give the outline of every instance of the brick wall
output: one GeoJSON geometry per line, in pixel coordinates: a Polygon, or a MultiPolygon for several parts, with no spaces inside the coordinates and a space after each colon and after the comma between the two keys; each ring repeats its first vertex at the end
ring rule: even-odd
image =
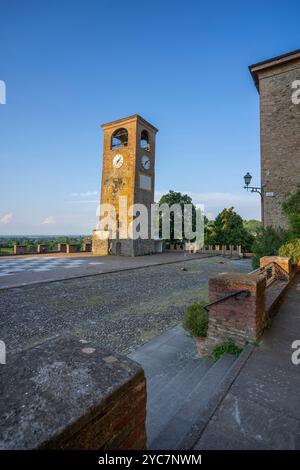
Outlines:
{"type": "Polygon", "coordinates": [[[93,419],[73,434],[69,434],[68,429],[64,432],[56,439],[52,440],[44,446],[45,448],[68,449],[85,449],[110,450],[142,449],[146,449],[146,434],[145,430],[146,412],[146,381],[142,371],[131,380],[127,382],[105,400],[97,410],[93,419]]]}
{"type": "Polygon", "coordinates": [[[300,79],[300,58],[296,55],[291,57],[283,63],[279,62],[271,66],[269,64],[259,67],[252,66],[252,73],[257,78],[260,96],[260,118],[261,140],[261,181],[265,191],[264,204],[264,226],[269,225],[287,227],[287,220],[281,206],[288,195],[299,189],[300,183],[300,104],[296,105],[292,103],[292,82],[300,79]],[[266,193],[274,193],[274,197],[268,197],[266,193]]]}
{"type": "Polygon", "coordinates": [[[224,273],[209,280],[209,294],[210,302],[214,302],[229,294],[245,290],[250,293],[249,298],[242,297],[240,300],[233,298],[228,299],[211,307],[209,311],[209,324],[205,347],[208,352],[216,345],[229,339],[233,340],[238,345],[243,346],[246,341],[253,342],[257,341],[261,336],[264,328],[265,318],[265,291],[266,281],[264,277],[260,275],[246,275],[238,273],[224,273]]]}

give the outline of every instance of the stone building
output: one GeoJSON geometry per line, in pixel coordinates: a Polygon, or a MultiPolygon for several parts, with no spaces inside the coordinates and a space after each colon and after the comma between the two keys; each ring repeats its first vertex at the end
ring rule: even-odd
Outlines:
{"type": "MultiPolygon", "coordinates": [[[[151,211],[151,205],[154,201],[155,153],[155,137],[158,130],[154,126],[137,114],[102,125],[104,132],[102,179],[101,188],[101,205],[110,204],[114,207],[116,215],[116,237],[112,236],[109,230],[107,230],[107,239],[103,234],[106,230],[105,226],[93,231],[93,253],[98,255],[113,254],[117,255],[134,256],[154,253],[157,248],[157,243],[151,239],[151,225],[150,221],[151,211]],[[149,217],[147,231],[148,239],[139,238],[135,240],[131,237],[130,225],[135,217],[126,212],[126,220],[124,220],[124,211],[120,211],[120,198],[126,198],[128,210],[134,204],[143,204],[148,210],[149,217]],[[124,227],[129,227],[127,239],[124,233],[124,227]]],[[[104,217],[102,213],[100,220],[104,217]]]]}
{"type": "Polygon", "coordinates": [[[300,188],[300,50],[252,65],[249,68],[260,96],[261,158],[261,181],[263,193],[262,215],[264,226],[287,227],[287,220],[282,210],[282,203],[288,196],[300,188]]]}

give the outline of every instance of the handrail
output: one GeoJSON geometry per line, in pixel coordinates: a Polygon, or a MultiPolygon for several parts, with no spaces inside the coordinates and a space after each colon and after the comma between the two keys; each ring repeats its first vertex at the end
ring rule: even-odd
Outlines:
{"type": "Polygon", "coordinates": [[[235,298],[235,300],[239,300],[237,299],[241,296],[246,298],[250,296],[251,294],[252,293],[248,290],[241,290],[227,295],[213,302],[208,304],[203,307],[206,312],[208,313],[211,306],[218,304],[230,298],[235,298]]]}
{"type": "Polygon", "coordinates": [[[264,275],[266,279],[266,286],[269,287],[274,282],[278,279],[284,278],[288,277],[288,274],[283,270],[281,266],[274,261],[270,262],[266,266],[258,268],[255,270],[249,273],[249,275],[254,275],[252,274],[260,273],[264,275]]]}

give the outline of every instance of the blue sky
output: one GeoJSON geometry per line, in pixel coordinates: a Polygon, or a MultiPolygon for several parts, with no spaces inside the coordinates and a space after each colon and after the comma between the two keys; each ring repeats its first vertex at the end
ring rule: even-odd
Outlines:
{"type": "Polygon", "coordinates": [[[137,113],[158,127],[156,157],[156,197],[170,189],[190,193],[195,203],[204,203],[209,217],[215,216],[223,207],[235,206],[244,218],[259,218],[260,212],[258,196],[244,191],[242,178],[247,170],[253,174],[253,183],[259,184],[259,99],[248,70],[248,65],[295,49],[300,48],[299,28],[300,6],[299,1],[226,1],[128,0],[42,1],[0,0],[0,80],[6,81],[7,103],[0,106],[0,234],[49,234],[90,233],[96,222],[96,209],[99,198],[102,158],[102,123],[137,113]]]}

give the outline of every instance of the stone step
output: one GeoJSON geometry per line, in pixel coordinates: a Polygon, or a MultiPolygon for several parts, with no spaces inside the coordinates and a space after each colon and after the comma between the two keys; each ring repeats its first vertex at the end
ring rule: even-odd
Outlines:
{"type": "MultiPolygon", "coordinates": [[[[148,423],[148,448],[153,450],[158,449],[165,449],[172,450],[188,447],[188,442],[190,439],[192,444],[194,434],[199,435],[201,427],[206,422],[210,407],[210,403],[218,393],[218,388],[229,370],[235,361],[235,357],[225,353],[217,362],[212,365],[207,362],[208,369],[204,371],[202,358],[199,368],[199,374],[196,373],[197,368],[185,377],[187,395],[182,395],[184,387],[180,387],[181,392],[181,396],[176,395],[172,386],[164,389],[165,396],[160,395],[160,402],[153,403],[148,410],[148,415],[151,419],[148,423]]],[[[176,377],[176,382],[181,378],[176,377]]],[[[179,375],[183,376],[183,370],[179,375]]]]}
{"type": "Polygon", "coordinates": [[[148,442],[151,442],[162,430],[184,402],[193,389],[197,386],[207,371],[211,366],[211,359],[199,359],[189,362],[184,369],[177,374],[168,384],[162,387],[158,393],[152,395],[148,391],[147,414],[147,428],[148,442]]]}
{"type": "Polygon", "coordinates": [[[196,354],[195,357],[184,362],[181,366],[176,369],[172,366],[168,371],[159,371],[156,377],[151,377],[148,389],[148,398],[149,402],[160,403],[166,398],[169,402],[168,397],[174,394],[186,394],[193,386],[193,384],[197,384],[202,377],[213,363],[212,359],[208,358],[200,358],[196,354]],[[169,373],[173,370],[173,376],[169,373]]]}

